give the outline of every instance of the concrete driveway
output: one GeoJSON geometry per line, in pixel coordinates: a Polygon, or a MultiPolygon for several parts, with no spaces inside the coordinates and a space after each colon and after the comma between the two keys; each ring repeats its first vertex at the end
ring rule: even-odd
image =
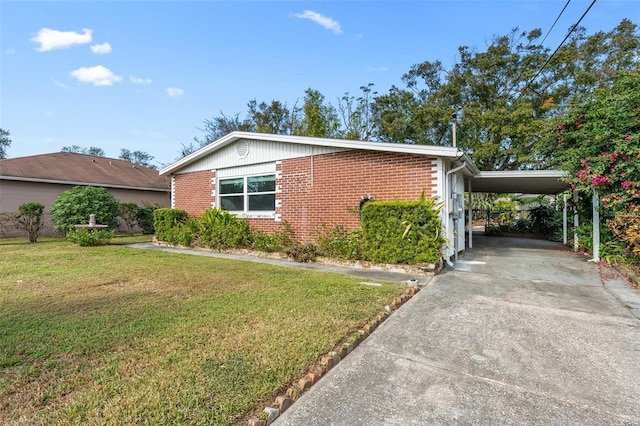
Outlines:
{"type": "Polygon", "coordinates": [[[548,242],[522,239],[476,238],[474,249],[461,256],[455,268],[444,271],[396,312],[366,340],[277,419],[274,425],[400,425],[467,424],[640,425],[640,321],[604,287],[596,266],[559,245],[548,242]]]}

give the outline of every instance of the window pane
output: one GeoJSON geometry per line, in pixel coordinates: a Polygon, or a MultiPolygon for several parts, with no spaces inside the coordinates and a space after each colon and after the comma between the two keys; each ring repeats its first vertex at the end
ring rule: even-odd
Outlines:
{"type": "Polygon", "coordinates": [[[261,195],[255,195],[249,196],[249,211],[275,211],[275,194],[265,194],[261,195]]]}
{"type": "Polygon", "coordinates": [[[248,193],[262,192],[266,192],[275,191],[275,175],[267,175],[263,176],[253,176],[247,178],[248,193]]]}
{"type": "Polygon", "coordinates": [[[221,196],[220,199],[221,208],[224,210],[233,211],[244,211],[244,196],[221,196]]]}
{"type": "Polygon", "coordinates": [[[233,179],[226,179],[218,181],[220,186],[219,191],[220,194],[239,194],[243,193],[244,187],[244,178],[235,178],[233,179]]]}

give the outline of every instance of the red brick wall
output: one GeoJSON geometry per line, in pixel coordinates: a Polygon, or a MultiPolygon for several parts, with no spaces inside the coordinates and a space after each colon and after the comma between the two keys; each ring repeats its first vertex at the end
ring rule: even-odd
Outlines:
{"type": "Polygon", "coordinates": [[[291,226],[297,239],[304,241],[312,241],[323,224],[331,227],[341,224],[347,228],[355,228],[359,226],[358,206],[362,196],[371,195],[377,200],[418,199],[423,191],[427,197],[435,195],[436,187],[434,178],[436,170],[435,158],[414,155],[353,150],[310,157],[284,160],[281,165],[282,174],[279,183],[283,190],[277,197],[281,202],[281,207],[276,210],[291,226]]]}
{"type": "Polygon", "coordinates": [[[175,175],[174,184],[174,207],[177,209],[183,209],[191,216],[199,216],[207,209],[211,209],[215,198],[212,194],[215,186],[212,182],[215,177],[215,173],[211,171],[202,171],[175,175]]]}
{"type": "MultiPolygon", "coordinates": [[[[358,207],[362,196],[371,195],[377,200],[418,199],[423,191],[427,197],[436,195],[436,159],[417,155],[353,150],[342,152],[285,160],[277,165],[278,177],[276,183],[283,190],[275,196],[282,205],[275,210],[282,220],[290,224],[297,239],[304,242],[313,241],[323,224],[330,227],[342,225],[349,229],[359,227],[358,207]]],[[[198,216],[215,201],[211,194],[214,186],[211,182],[215,174],[209,171],[175,175],[175,207],[186,210],[190,215],[198,216]]],[[[253,229],[271,232],[282,229],[283,222],[267,219],[252,218],[247,220],[253,229]]]]}

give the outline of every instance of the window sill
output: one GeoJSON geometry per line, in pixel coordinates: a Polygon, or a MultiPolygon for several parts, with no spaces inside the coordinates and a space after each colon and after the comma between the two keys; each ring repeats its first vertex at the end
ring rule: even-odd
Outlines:
{"type": "Polygon", "coordinates": [[[275,212],[268,212],[260,213],[254,212],[250,212],[248,213],[240,213],[236,214],[237,219],[238,218],[245,219],[270,219],[274,220],[276,217],[275,212]]]}

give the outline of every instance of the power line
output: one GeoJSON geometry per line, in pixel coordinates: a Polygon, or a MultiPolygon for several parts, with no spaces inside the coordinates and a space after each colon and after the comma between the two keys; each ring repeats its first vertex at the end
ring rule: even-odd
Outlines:
{"type": "Polygon", "coordinates": [[[553,53],[549,57],[534,76],[526,85],[524,89],[520,93],[516,101],[522,97],[524,93],[526,93],[530,86],[541,73],[546,66],[564,44],[570,36],[576,29],[580,23],[596,2],[598,0],[593,0],[589,6],[577,22],[575,23],[566,36],[553,53]]]}
{"type": "Polygon", "coordinates": [[[567,1],[565,5],[559,14],[549,30],[548,31],[541,43],[541,45],[544,45],[544,43],[549,35],[564,12],[569,4],[571,0],[567,0],[567,1]]]}

